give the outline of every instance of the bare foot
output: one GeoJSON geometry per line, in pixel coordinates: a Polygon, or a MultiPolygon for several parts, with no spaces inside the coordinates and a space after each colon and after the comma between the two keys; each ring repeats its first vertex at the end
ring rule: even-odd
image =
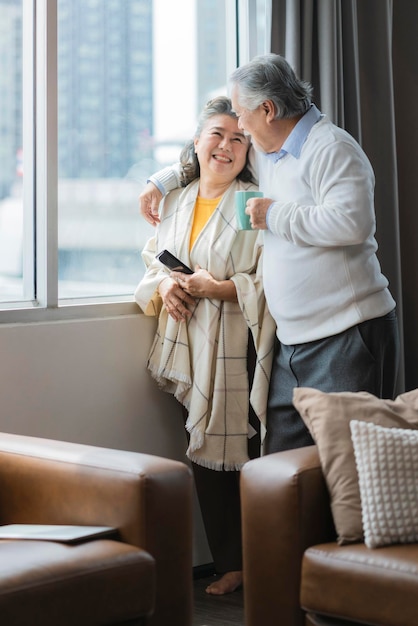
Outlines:
{"type": "Polygon", "coordinates": [[[218,580],[210,584],[206,589],[206,593],[213,595],[222,595],[234,592],[236,590],[242,585],[243,581],[243,575],[242,571],[233,571],[226,573],[218,580]]]}

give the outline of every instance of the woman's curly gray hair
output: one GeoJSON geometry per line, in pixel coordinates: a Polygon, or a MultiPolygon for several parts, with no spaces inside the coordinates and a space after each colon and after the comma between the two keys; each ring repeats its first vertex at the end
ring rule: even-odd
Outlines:
{"type": "MultiPolygon", "coordinates": [[[[195,152],[194,139],[191,139],[183,148],[180,155],[180,178],[182,186],[186,186],[194,180],[200,177],[200,165],[197,156],[195,152]]],[[[203,128],[208,120],[215,115],[226,115],[234,119],[238,119],[236,114],[232,108],[231,100],[224,96],[219,96],[209,101],[205,106],[200,114],[194,138],[199,137],[203,128]]],[[[244,182],[254,182],[248,163],[248,151],[245,165],[237,177],[244,182]]]]}

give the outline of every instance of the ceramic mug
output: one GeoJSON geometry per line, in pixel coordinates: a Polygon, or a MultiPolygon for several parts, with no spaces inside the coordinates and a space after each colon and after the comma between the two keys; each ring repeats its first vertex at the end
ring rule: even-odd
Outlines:
{"type": "Polygon", "coordinates": [[[235,192],[235,203],[237,224],[239,230],[252,230],[250,220],[250,216],[245,213],[246,205],[248,199],[256,197],[263,197],[263,193],[259,191],[244,191],[240,190],[235,192]]]}

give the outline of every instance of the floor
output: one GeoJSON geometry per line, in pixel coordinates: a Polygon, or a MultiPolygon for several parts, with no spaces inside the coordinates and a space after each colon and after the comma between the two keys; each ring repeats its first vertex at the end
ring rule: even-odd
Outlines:
{"type": "Polygon", "coordinates": [[[216,578],[213,576],[194,579],[194,613],[193,626],[244,626],[243,592],[241,588],[233,593],[222,596],[215,596],[207,594],[205,591],[206,586],[216,578]]]}

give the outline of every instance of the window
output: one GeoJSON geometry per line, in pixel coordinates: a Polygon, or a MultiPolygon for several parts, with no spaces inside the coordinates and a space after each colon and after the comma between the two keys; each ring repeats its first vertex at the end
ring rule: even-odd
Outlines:
{"type": "Polygon", "coordinates": [[[83,303],[132,302],[132,293],[144,270],[140,251],[153,230],[139,215],[138,196],[149,174],[177,160],[180,149],[193,133],[197,116],[204,103],[214,95],[227,92],[227,76],[237,64],[236,33],[237,7],[248,38],[251,11],[257,11],[257,40],[268,0],[176,0],[25,0],[0,0],[0,245],[0,307],[10,311],[1,321],[18,319],[17,309],[52,311],[83,303]]]}

